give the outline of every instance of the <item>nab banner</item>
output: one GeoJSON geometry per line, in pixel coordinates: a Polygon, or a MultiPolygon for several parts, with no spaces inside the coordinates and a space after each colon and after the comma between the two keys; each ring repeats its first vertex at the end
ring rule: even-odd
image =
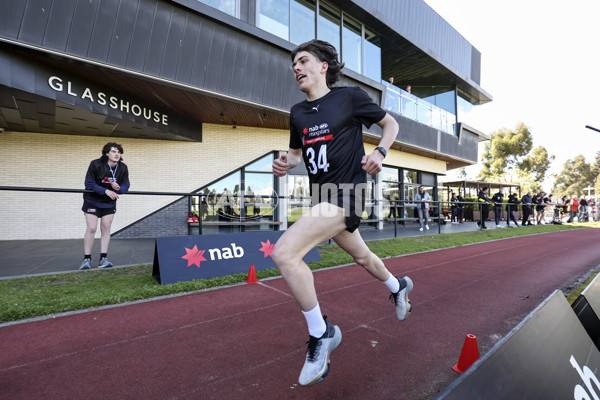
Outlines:
{"type": "MultiPolygon", "coordinates": [[[[276,267],[271,257],[275,244],[284,231],[267,231],[263,232],[251,232],[231,234],[199,235],[190,236],[162,237],[156,239],[153,269],[153,276],[157,278],[161,284],[166,284],[185,281],[218,277],[238,273],[245,273],[249,271],[250,266],[254,265],[257,271],[276,267]]],[[[313,248],[304,258],[305,262],[321,261],[317,248],[313,248]]]]}

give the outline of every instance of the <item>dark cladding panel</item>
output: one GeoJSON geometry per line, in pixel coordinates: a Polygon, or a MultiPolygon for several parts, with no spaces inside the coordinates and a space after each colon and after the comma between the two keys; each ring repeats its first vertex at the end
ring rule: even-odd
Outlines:
{"type": "Polygon", "coordinates": [[[193,71],[197,43],[201,25],[201,20],[196,18],[188,18],[185,27],[181,44],[181,50],[179,53],[179,57],[175,79],[188,84],[191,82],[191,78],[193,71]]]}
{"type": "Polygon", "coordinates": [[[248,99],[252,98],[254,87],[254,80],[256,79],[259,62],[259,47],[255,44],[249,44],[247,52],[247,59],[245,65],[244,77],[253,77],[250,79],[244,79],[242,86],[242,97],[248,99]]]}
{"type": "Polygon", "coordinates": [[[144,4],[142,4],[138,7],[135,21],[133,23],[133,30],[131,42],[133,45],[130,46],[125,66],[127,68],[140,71],[144,70],[144,66],[150,41],[149,27],[151,27],[153,22],[156,8],[156,3],[151,6],[144,4]]]}
{"type": "Polygon", "coordinates": [[[264,82],[262,90],[262,101],[268,104],[273,104],[274,91],[276,90],[274,77],[276,76],[277,69],[279,66],[277,62],[278,55],[269,49],[267,53],[265,69],[267,78],[264,82]]]}
{"type": "Polygon", "coordinates": [[[63,0],[61,1],[54,1],[51,9],[45,35],[43,39],[43,46],[56,50],[61,51],[65,50],[76,4],[76,0],[63,0]]]}
{"type": "Polygon", "coordinates": [[[121,1],[116,18],[114,30],[107,59],[109,63],[122,66],[125,65],[130,47],[136,46],[138,44],[132,41],[133,32],[137,11],[140,6],[139,0],[129,0],[127,1],[121,1]]]}
{"type": "Polygon", "coordinates": [[[295,90],[292,86],[296,84],[292,76],[287,72],[291,70],[291,64],[286,57],[276,57],[274,60],[276,67],[272,83],[274,87],[273,104],[285,108],[289,103],[284,102],[287,97],[285,94],[286,91],[295,90]],[[293,81],[293,84],[289,83],[293,81]]]}
{"type": "Polygon", "coordinates": [[[231,82],[232,84],[234,66],[238,44],[240,42],[240,38],[235,33],[230,31],[225,38],[225,43],[221,65],[217,90],[220,92],[231,93],[231,82]]]}
{"type": "Polygon", "coordinates": [[[17,107],[15,99],[13,96],[12,92],[7,86],[1,85],[0,86],[0,108],[4,108],[17,109],[17,107]]]}
{"type": "Polygon", "coordinates": [[[26,2],[26,7],[19,33],[18,39],[26,42],[41,43],[43,39],[50,12],[52,0],[31,0],[26,2]]]}
{"type": "Polygon", "coordinates": [[[177,70],[177,66],[181,50],[181,44],[183,40],[183,35],[186,24],[188,14],[184,12],[179,8],[173,8],[166,44],[161,71],[161,76],[170,79],[175,79],[177,70]]]}
{"type": "Polygon", "coordinates": [[[36,74],[35,70],[29,67],[28,62],[20,58],[13,57],[10,61],[10,86],[32,93],[35,93],[36,79],[36,74]]]}
{"type": "Polygon", "coordinates": [[[268,79],[267,73],[268,69],[267,65],[269,53],[267,46],[260,45],[257,49],[258,55],[258,59],[256,64],[256,68],[253,75],[254,79],[253,91],[252,96],[252,100],[255,101],[260,102],[264,94],[264,87],[268,79]]]}
{"type": "Polygon", "coordinates": [[[94,20],[92,34],[89,45],[87,56],[92,59],[102,61],[106,61],[108,57],[109,52],[113,35],[113,32],[117,15],[119,0],[103,0],[94,20]]]}
{"type": "Polygon", "coordinates": [[[474,47],[472,47],[471,56],[471,79],[479,85],[480,84],[481,66],[481,53],[474,47]]]}
{"type": "Polygon", "coordinates": [[[208,65],[209,67],[206,73],[204,84],[205,88],[213,91],[217,90],[218,81],[224,57],[224,48],[227,32],[221,25],[217,25],[216,24],[208,57],[208,65]]]}
{"type": "Polygon", "coordinates": [[[191,84],[196,86],[203,87],[208,68],[208,58],[211,48],[215,25],[213,22],[207,20],[203,20],[199,35],[195,53],[194,64],[190,81],[191,84]]]}
{"type": "Polygon", "coordinates": [[[77,56],[86,57],[90,42],[93,27],[92,23],[95,19],[96,13],[98,9],[100,2],[78,1],[76,7],[67,45],[66,51],[77,56]]]}
{"type": "Polygon", "coordinates": [[[2,5],[2,12],[0,12],[0,35],[12,38],[16,38],[18,34],[25,10],[26,2],[18,2],[12,1],[2,5]]]}
{"type": "Polygon", "coordinates": [[[151,33],[149,46],[144,67],[144,72],[158,76],[160,76],[161,67],[165,51],[166,41],[169,29],[169,25],[171,20],[172,7],[162,2],[157,2],[156,10],[151,28],[151,33]]]}
{"type": "Polygon", "coordinates": [[[248,42],[245,40],[240,40],[237,44],[235,55],[233,62],[233,67],[231,81],[230,91],[233,96],[243,97],[243,86],[244,82],[247,78],[247,72],[246,67],[248,55],[248,42]]]}
{"type": "Polygon", "coordinates": [[[22,118],[24,119],[35,120],[37,119],[37,113],[36,104],[32,102],[21,100],[17,100],[17,102],[18,108],[22,118]]]}

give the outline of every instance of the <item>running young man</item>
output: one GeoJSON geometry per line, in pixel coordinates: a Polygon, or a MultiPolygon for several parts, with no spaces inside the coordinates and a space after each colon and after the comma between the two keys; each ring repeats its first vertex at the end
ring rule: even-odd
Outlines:
{"type": "Polygon", "coordinates": [[[323,318],[317,298],[312,272],[302,259],[313,247],[331,238],[354,258],[355,262],[384,284],[391,292],[390,298],[394,300],[398,319],[405,320],[412,311],[408,296],[414,285],[408,277],[396,278],[386,268],[381,260],[369,250],[358,230],[365,203],[364,193],[368,174],[375,174],[381,171],[383,161],[398,132],[398,126],[395,120],[371,100],[366,93],[357,87],[333,87],[344,64],[339,64],[336,48],[324,41],[312,40],[297,47],[291,54],[293,71],[300,90],[306,94],[306,100],[293,106],[290,115],[290,149],[272,164],[275,176],[284,176],[303,159],[307,168],[311,185],[312,208],[281,235],[271,256],[300,307],[308,325],[309,339],[305,362],[299,377],[300,385],[309,386],[322,380],[328,374],[330,353],[341,343],[341,329],[323,318]],[[374,122],[383,128],[379,146],[371,154],[365,155],[362,136],[362,125],[371,126],[374,122]]]}
{"type": "Polygon", "coordinates": [[[79,269],[91,269],[91,254],[99,218],[101,222],[101,253],[98,267],[103,269],[114,266],[108,259],[107,255],[110,239],[110,231],[116,209],[116,201],[120,194],[126,193],[130,186],[127,166],[122,161],[123,148],[119,144],[111,142],[103,146],[101,158],[91,161],[85,179],[85,188],[95,193],[83,193],[84,203],[82,208],[86,221],[86,231],[84,237],[84,259],[79,269]]]}

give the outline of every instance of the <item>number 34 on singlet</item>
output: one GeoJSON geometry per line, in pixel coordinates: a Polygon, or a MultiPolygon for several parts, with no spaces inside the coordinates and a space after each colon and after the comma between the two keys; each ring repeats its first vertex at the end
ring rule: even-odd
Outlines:
{"type": "Polygon", "coordinates": [[[318,154],[315,161],[315,151],[314,147],[309,147],[306,151],[307,156],[309,164],[308,168],[310,173],[314,175],[320,170],[324,172],[328,172],[329,164],[327,161],[327,144],[323,144],[319,147],[318,154]]]}

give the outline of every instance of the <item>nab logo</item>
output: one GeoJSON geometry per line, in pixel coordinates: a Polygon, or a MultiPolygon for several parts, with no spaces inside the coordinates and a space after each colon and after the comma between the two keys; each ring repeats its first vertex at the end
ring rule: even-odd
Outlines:
{"type": "Polygon", "coordinates": [[[585,366],[582,369],[572,354],[569,360],[573,368],[576,370],[584,384],[585,384],[586,388],[581,385],[577,384],[574,388],[574,400],[584,400],[599,399],[596,389],[600,389],[600,382],[593,372],[589,367],[585,366]]]}
{"type": "Polygon", "coordinates": [[[308,132],[309,132],[307,128],[304,128],[302,132],[303,132],[304,135],[308,134],[308,132]]]}
{"type": "MultiPolygon", "coordinates": [[[[208,255],[211,261],[236,258],[242,258],[244,255],[244,251],[243,247],[238,246],[234,243],[231,243],[231,248],[228,247],[208,249],[208,255]]],[[[200,268],[200,263],[207,260],[204,256],[207,250],[199,250],[196,245],[191,249],[185,248],[186,255],[180,258],[187,260],[187,266],[189,267],[193,264],[200,268]]]]}

